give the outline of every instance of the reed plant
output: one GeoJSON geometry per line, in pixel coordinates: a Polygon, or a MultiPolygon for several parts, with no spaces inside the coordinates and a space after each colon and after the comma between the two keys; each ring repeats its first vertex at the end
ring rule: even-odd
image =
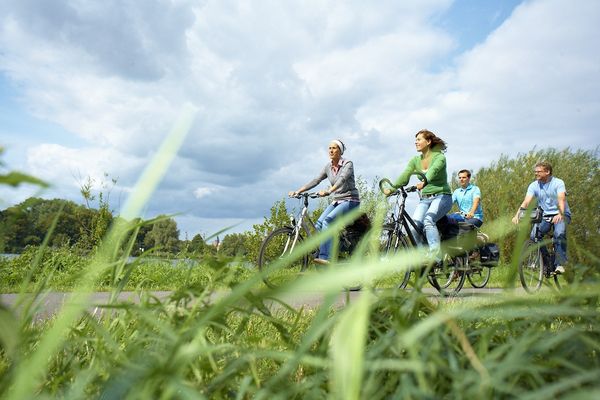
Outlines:
{"type": "MultiPolygon", "coordinates": [[[[406,250],[383,260],[377,255],[379,232],[374,228],[352,257],[323,270],[310,271],[274,290],[262,284],[265,275],[284,269],[294,258],[280,260],[266,271],[242,275],[239,269],[229,267],[229,260],[216,258],[206,261],[206,279],[178,286],[165,298],[138,287],[139,302],[120,301],[118,295],[143,268],[141,263],[126,263],[132,245],[129,241],[139,226],[117,222],[110,230],[97,253],[88,260],[62,309],[51,319],[40,319],[37,313],[48,290],[49,279],[32,279],[42,268],[43,253],[35,255],[23,280],[22,296],[14,307],[0,306],[0,397],[10,399],[52,398],[147,399],[379,399],[402,398],[424,399],[499,398],[597,398],[600,394],[600,358],[599,305],[600,287],[596,280],[574,281],[559,291],[546,288],[533,296],[516,289],[516,262],[505,267],[511,272],[504,277],[505,292],[480,299],[432,297],[420,290],[374,291],[373,282],[420,264],[419,250],[406,250]],[[281,299],[317,290],[323,298],[315,307],[293,307],[281,299]],[[94,303],[90,295],[100,281],[110,289],[111,295],[106,302],[94,303]],[[358,282],[364,287],[358,296],[338,302],[345,287],[358,282]]],[[[151,194],[191,124],[190,112],[184,115],[150,165],[122,213],[124,220],[132,220],[151,194]]],[[[331,230],[307,239],[294,256],[301,257],[327,235],[334,236],[345,221],[338,221],[331,230]]],[[[497,238],[514,228],[500,220],[495,227],[497,238]]],[[[599,258],[590,258],[596,262],[586,266],[597,276],[599,258]]]]}

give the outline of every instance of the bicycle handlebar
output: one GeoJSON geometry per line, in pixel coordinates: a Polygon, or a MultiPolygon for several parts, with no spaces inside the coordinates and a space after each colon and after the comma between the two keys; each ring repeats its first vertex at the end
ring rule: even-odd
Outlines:
{"type": "Polygon", "coordinates": [[[318,192],[302,192],[304,193],[299,193],[295,195],[289,197],[298,199],[307,198],[317,198],[321,197],[318,192]]]}
{"type": "MultiPolygon", "coordinates": [[[[403,192],[407,193],[414,192],[418,190],[416,186],[395,187],[392,183],[388,178],[384,178],[379,181],[379,187],[381,192],[385,191],[384,190],[383,185],[386,183],[391,187],[395,189],[393,192],[387,196],[395,196],[400,194],[403,192]]],[[[427,182],[425,175],[419,172],[413,173],[423,178],[426,186],[427,182]]]]}

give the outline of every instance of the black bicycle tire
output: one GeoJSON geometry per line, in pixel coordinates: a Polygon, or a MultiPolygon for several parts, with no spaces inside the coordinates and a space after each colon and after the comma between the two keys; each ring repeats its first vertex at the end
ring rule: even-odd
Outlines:
{"type": "Polygon", "coordinates": [[[553,277],[554,279],[554,283],[558,291],[562,289],[562,285],[560,284],[559,279],[560,275],[559,274],[555,274],[553,277]]]}
{"type": "Polygon", "coordinates": [[[521,283],[525,291],[529,293],[535,293],[540,289],[543,283],[544,275],[544,266],[541,251],[537,243],[528,240],[524,246],[519,262],[519,275],[521,283]],[[537,273],[531,274],[534,278],[537,274],[537,281],[534,285],[528,284],[525,270],[525,267],[532,269],[531,266],[535,266],[537,273]]]}
{"type": "Polygon", "coordinates": [[[468,263],[467,256],[461,255],[450,258],[454,267],[450,268],[451,276],[447,279],[452,282],[456,279],[458,280],[455,286],[450,290],[445,290],[450,286],[448,285],[441,286],[436,276],[436,265],[429,270],[428,279],[429,281],[440,294],[444,296],[449,296],[458,294],[464,285],[466,277],[465,270],[465,265],[468,263]]]}
{"type": "Polygon", "coordinates": [[[473,272],[477,272],[477,270],[474,270],[470,268],[467,271],[467,280],[468,278],[470,284],[475,288],[484,288],[488,283],[490,279],[491,275],[491,271],[492,267],[484,266],[481,266],[477,267],[481,272],[485,271],[485,277],[483,281],[483,283],[475,283],[473,279],[471,277],[473,272]]]}
{"type": "MultiPolygon", "coordinates": [[[[402,248],[405,249],[409,249],[410,245],[406,235],[402,234],[398,235],[398,232],[390,229],[385,231],[388,232],[386,244],[384,250],[387,256],[392,250],[394,255],[402,248]]],[[[396,287],[400,289],[405,289],[410,279],[411,271],[407,270],[403,275],[401,282],[396,287]]]]}
{"type": "MultiPolygon", "coordinates": [[[[281,227],[271,232],[263,241],[259,250],[258,265],[259,271],[263,272],[268,266],[266,261],[267,255],[266,255],[268,244],[274,241],[276,237],[283,235],[287,236],[291,239],[293,238],[294,232],[293,228],[289,227],[281,227]]],[[[275,284],[273,280],[266,276],[263,276],[263,282],[270,288],[276,288],[280,285],[275,284]]],[[[305,271],[309,262],[308,255],[304,255],[301,259],[301,263],[300,272],[305,271]]],[[[296,245],[300,245],[303,239],[302,236],[299,236],[296,245]]],[[[280,257],[285,255],[281,253],[280,257]]]]}

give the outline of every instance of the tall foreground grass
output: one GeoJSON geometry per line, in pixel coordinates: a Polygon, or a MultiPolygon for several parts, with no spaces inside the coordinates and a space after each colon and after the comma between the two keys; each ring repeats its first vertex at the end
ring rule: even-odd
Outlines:
{"type": "MultiPolygon", "coordinates": [[[[16,308],[0,307],[0,397],[12,399],[49,398],[81,399],[160,398],[286,399],[295,398],[383,399],[388,398],[597,398],[600,394],[600,362],[599,305],[600,287],[595,282],[573,283],[559,292],[548,289],[533,297],[511,289],[497,296],[469,300],[430,298],[419,291],[369,291],[369,284],[380,277],[418,262],[417,254],[406,252],[381,262],[367,246],[347,263],[321,272],[310,273],[286,287],[275,290],[266,289],[258,272],[241,281],[216,258],[209,280],[182,285],[164,300],[140,290],[140,303],[121,302],[116,299],[135,271],[124,262],[131,245],[126,239],[136,226],[116,225],[77,283],[72,296],[54,318],[40,321],[35,317],[47,287],[43,278],[35,285],[37,297],[26,295],[27,284],[16,308]],[[280,301],[281,296],[318,289],[324,298],[319,307],[295,309],[280,301]],[[112,296],[105,304],[92,304],[89,295],[99,280],[108,275],[112,296]],[[342,287],[359,279],[365,287],[358,297],[341,307],[338,302],[342,287]]],[[[126,220],[136,216],[168,165],[191,122],[190,114],[185,114],[144,176],[122,214],[126,220]]],[[[32,259],[28,282],[38,273],[43,257],[32,259]]],[[[320,238],[315,236],[304,245],[305,249],[313,248],[320,238]]],[[[272,268],[283,268],[289,260],[282,260],[272,268]]]]}

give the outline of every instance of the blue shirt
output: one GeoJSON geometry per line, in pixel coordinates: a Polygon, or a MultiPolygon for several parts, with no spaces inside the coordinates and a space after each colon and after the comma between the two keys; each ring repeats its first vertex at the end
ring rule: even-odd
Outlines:
{"type": "MultiPolygon", "coordinates": [[[[558,193],[566,193],[564,181],[558,178],[551,176],[549,181],[545,183],[542,183],[536,180],[530,184],[527,190],[527,195],[534,196],[537,200],[538,204],[543,210],[545,215],[554,215],[559,213],[560,211],[558,207],[558,193]]],[[[570,216],[570,210],[565,197],[565,214],[570,216]]]]}
{"type": "MultiPolygon", "coordinates": [[[[475,198],[481,198],[481,193],[479,188],[476,185],[470,184],[465,188],[460,187],[453,192],[452,197],[453,203],[457,204],[460,211],[466,214],[470,211],[473,205],[475,198]]],[[[480,201],[476,209],[473,217],[483,221],[483,215],[482,206],[480,201]]]]}

